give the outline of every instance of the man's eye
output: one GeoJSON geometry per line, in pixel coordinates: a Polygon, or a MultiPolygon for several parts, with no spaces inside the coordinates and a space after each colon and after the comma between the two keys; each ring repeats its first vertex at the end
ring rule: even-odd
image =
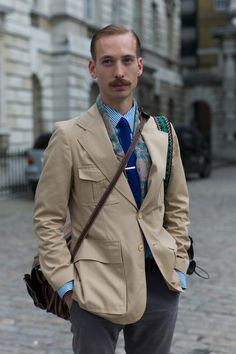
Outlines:
{"type": "Polygon", "coordinates": [[[124,59],[124,63],[127,65],[132,64],[134,61],[134,59],[130,57],[128,57],[124,59]]]}
{"type": "Polygon", "coordinates": [[[112,64],[112,60],[110,59],[104,59],[102,62],[103,65],[108,66],[112,64]]]}

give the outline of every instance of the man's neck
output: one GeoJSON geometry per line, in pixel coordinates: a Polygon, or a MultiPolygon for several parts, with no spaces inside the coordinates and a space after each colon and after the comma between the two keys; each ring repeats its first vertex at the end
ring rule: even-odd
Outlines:
{"type": "Polygon", "coordinates": [[[110,102],[105,99],[105,100],[101,97],[102,100],[106,105],[120,113],[122,115],[123,115],[128,112],[131,108],[133,104],[133,98],[130,100],[123,101],[119,102],[110,102]]]}

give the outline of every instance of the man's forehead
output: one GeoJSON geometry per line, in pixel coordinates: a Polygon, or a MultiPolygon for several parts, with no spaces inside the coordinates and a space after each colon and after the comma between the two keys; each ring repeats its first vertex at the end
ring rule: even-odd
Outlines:
{"type": "Polygon", "coordinates": [[[119,54],[119,56],[122,55],[122,56],[127,55],[136,55],[136,41],[134,37],[131,33],[127,33],[123,34],[115,35],[104,36],[98,39],[96,45],[96,54],[99,54],[99,56],[115,56],[119,54]]]}

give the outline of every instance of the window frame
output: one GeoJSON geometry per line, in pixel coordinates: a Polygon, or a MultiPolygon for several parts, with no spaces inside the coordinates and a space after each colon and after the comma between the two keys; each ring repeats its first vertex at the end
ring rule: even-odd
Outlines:
{"type": "Polygon", "coordinates": [[[92,21],[96,20],[96,1],[92,0],[84,0],[84,16],[86,21],[92,21]]]}
{"type": "Polygon", "coordinates": [[[220,12],[225,11],[227,7],[227,3],[226,0],[214,0],[214,10],[218,12],[220,12]]]}

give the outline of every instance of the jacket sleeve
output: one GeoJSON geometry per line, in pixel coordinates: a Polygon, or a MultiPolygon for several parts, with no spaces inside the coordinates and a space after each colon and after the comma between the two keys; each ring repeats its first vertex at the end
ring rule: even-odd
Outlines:
{"type": "Polygon", "coordinates": [[[188,234],[189,218],[189,198],[186,180],[185,175],[183,168],[178,141],[175,131],[172,126],[173,144],[173,152],[172,165],[169,183],[166,194],[165,199],[165,205],[164,226],[167,231],[175,238],[177,244],[177,248],[176,269],[184,273],[186,273],[189,264],[189,260],[188,256],[187,251],[190,245],[188,234]]]}
{"type": "Polygon", "coordinates": [[[55,291],[69,281],[73,280],[73,267],[71,263],[71,256],[64,238],[63,228],[66,221],[71,188],[72,184],[72,162],[71,151],[65,131],[63,128],[63,123],[58,123],[47,148],[44,154],[43,166],[35,197],[35,203],[33,220],[34,222],[35,232],[38,239],[40,266],[45,276],[55,291]]]}

